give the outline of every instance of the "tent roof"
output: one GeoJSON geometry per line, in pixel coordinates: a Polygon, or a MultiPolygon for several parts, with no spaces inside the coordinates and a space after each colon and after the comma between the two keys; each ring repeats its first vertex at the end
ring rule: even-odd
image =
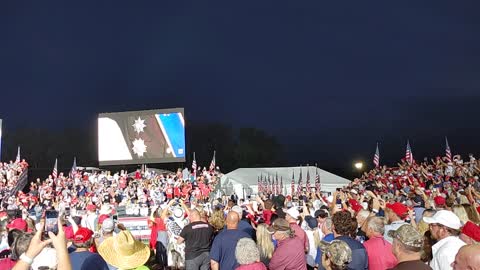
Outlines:
{"type": "Polygon", "coordinates": [[[314,166],[305,166],[301,167],[283,167],[261,168],[240,168],[226,174],[221,178],[222,186],[230,184],[238,184],[246,186],[256,186],[258,179],[261,175],[265,176],[269,175],[274,177],[277,173],[279,180],[283,178],[283,184],[289,192],[292,179],[292,174],[294,173],[295,184],[298,184],[300,173],[302,171],[302,182],[304,186],[307,178],[307,171],[310,176],[310,183],[311,187],[315,187],[315,179],[317,169],[320,176],[321,189],[324,191],[329,191],[333,192],[336,188],[350,184],[349,180],[321,169],[314,166]]]}

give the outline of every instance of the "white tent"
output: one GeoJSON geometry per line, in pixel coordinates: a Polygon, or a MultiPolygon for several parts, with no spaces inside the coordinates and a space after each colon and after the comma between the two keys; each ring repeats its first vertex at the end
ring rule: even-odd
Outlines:
{"type": "Polygon", "coordinates": [[[221,177],[221,183],[223,192],[227,195],[232,194],[234,190],[238,196],[242,197],[258,193],[258,179],[261,175],[264,178],[269,175],[273,178],[278,174],[279,184],[281,178],[283,181],[283,189],[281,193],[285,195],[291,194],[291,185],[293,172],[295,177],[295,191],[297,188],[300,172],[302,172],[302,181],[304,188],[306,181],[308,172],[310,176],[310,187],[315,187],[316,172],[320,175],[321,192],[334,192],[336,188],[340,188],[350,183],[349,180],[313,166],[306,166],[304,167],[284,167],[262,168],[240,168],[226,174],[221,177]]]}

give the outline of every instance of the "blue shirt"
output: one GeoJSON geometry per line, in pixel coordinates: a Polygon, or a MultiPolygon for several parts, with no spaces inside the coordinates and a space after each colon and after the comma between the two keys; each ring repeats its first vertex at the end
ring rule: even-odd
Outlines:
{"type": "Polygon", "coordinates": [[[352,251],[352,260],[349,264],[347,269],[352,270],[367,270],[368,268],[368,258],[366,250],[364,246],[359,242],[347,236],[340,236],[335,239],[336,240],[340,240],[345,242],[349,246],[352,251]]]}
{"type": "Polygon", "coordinates": [[[233,230],[228,230],[224,230],[217,235],[214,240],[210,252],[210,258],[215,261],[219,263],[219,269],[236,269],[239,265],[235,257],[235,251],[238,240],[242,238],[251,238],[248,234],[243,231],[237,229],[233,230]]]}
{"type": "Polygon", "coordinates": [[[238,225],[238,230],[242,231],[246,233],[251,237],[249,238],[255,239],[256,235],[254,230],[252,226],[246,221],[245,220],[241,220],[238,225]]]}
{"type": "Polygon", "coordinates": [[[72,268],[74,270],[109,270],[107,264],[103,258],[98,254],[87,251],[83,251],[81,252],[74,252],[69,254],[71,262],[72,268]]]}

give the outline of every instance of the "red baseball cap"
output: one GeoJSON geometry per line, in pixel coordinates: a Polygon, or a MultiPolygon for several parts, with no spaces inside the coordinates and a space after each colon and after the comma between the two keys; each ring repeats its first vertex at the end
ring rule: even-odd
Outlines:
{"type": "Polygon", "coordinates": [[[445,205],[446,201],[446,199],[444,197],[440,196],[436,196],[435,198],[434,196],[434,201],[436,206],[441,206],[445,205]]]}
{"type": "Polygon", "coordinates": [[[13,220],[12,219],[11,223],[10,223],[5,226],[9,229],[17,229],[26,232],[28,228],[26,221],[21,218],[17,218],[13,220]]]}
{"type": "Polygon", "coordinates": [[[79,227],[77,231],[74,235],[74,242],[79,243],[84,243],[91,239],[91,238],[93,235],[93,231],[90,230],[90,229],[82,227],[79,227]]]}
{"type": "Polygon", "coordinates": [[[402,203],[396,202],[392,204],[387,204],[386,207],[390,209],[398,216],[403,219],[404,218],[405,218],[408,212],[408,210],[407,206],[403,205],[402,203]]]}
{"type": "Polygon", "coordinates": [[[480,242],[480,226],[478,226],[470,221],[468,221],[463,227],[461,232],[474,240],[478,242],[480,242]]]}
{"type": "Polygon", "coordinates": [[[90,205],[87,205],[86,210],[89,211],[95,211],[96,210],[96,206],[92,204],[88,204],[90,205]]]}

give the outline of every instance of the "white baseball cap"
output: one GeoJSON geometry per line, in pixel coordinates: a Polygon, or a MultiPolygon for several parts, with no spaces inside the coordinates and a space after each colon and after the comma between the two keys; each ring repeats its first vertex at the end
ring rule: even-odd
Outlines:
{"type": "Polygon", "coordinates": [[[296,207],[293,207],[289,208],[286,212],[286,214],[290,215],[292,218],[297,219],[298,219],[298,218],[300,214],[296,207]]]}
{"type": "Polygon", "coordinates": [[[462,227],[461,222],[457,215],[450,211],[446,210],[440,210],[432,217],[423,217],[424,222],[428,224],[433,224],[435,223],[440,224],[449,228],[458,230],[462,227]]]}

